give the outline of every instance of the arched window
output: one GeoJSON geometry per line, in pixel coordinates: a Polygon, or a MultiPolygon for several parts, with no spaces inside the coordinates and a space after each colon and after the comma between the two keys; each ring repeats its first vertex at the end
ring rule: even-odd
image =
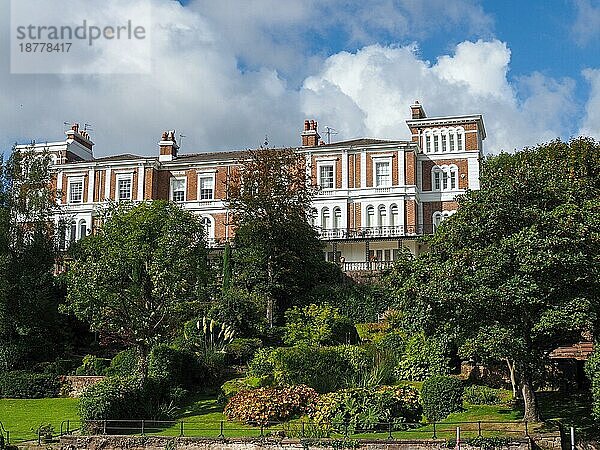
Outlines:
{"type": "Polygon", "coordinates": [[[448,133],[446,129],[443,129],[441,132],[441,148],[442,152],[447,152],[448,150],[448,133]]]}
{"type": "Polygon", "coordinates": [[[464,130],[461,126],[456,129],[457,147],[457,151],[464,151],[464,130]]]}
{"type": "Polygon", "coordinates": [[[456,165],[453,164],[449,166],[444,165],[442,166],[434,166],[431,173],[432,187],[432,191],[442,191],[453,190],[458,189],[458,179],[459,171],[456,165]]]}
{"type": "Polygon", "coordinates": [[[207,241],[211,242],[214,238],[214,229],[213,227],[211,218],[209,217],[204,216],[203,218],[202,216],[202,222],[204,230],[205,237],[207,241]]]}
{"type": "Polygon", "coordinates": [[[318,212],[317,209],[313,208],[312,208],[310,212],[310,222],[312,226],[316,226],[316,221],[318,216],[318,212]]]}
{"type": "Polygon", "coordinates": [[[386,208],[384,205],[380,205],[378,208],[377,226],[380,227],[387,225],[386,220],[387,222],[387,213],[386,208]]]}
{"type": "Polygon", "coordinates": [[[433,151],[437,154],[440,150],[439,145],[440,147],[440,136],[439,131],[435,131],[433,135],[434,143],[434,147],[433,151]]]}
{"type": "Polygon", "coordinates": [[[87,236],[87,225],[85,220],[81,219],[79,222],[79,239],[81,239],[87,236]]]}
{"type": "Polygon", "coordinates": [[[336,229],[340,229],[341,227],[342,213],[341,208],[337,207],[335,207],[333,211],[333,228],[336,229]]]}
{"type": "Polygon", "coordinates": [[[454,152],[455,151],[456,139],[456,131],[454,128],[450,128],[448,129],[449,141],[449,150],[450,152],[454,152]]]}
{"type": "Polygon", "coordinates": [[[452,210],[450,211],[437,211],[433,214],[432,218],[433,232],[435,232],[441,223],[448,218],[453,215],[456,211],[457,210],[452,210]]]}
{"type": "Polygon", "coordinates": [[[322,229],[330,229],[331,223],[331,217],[329,209],[325,207],[325,208],[322,209],[321,216],[321,225],[322,229]]]}
{"type": "Polygon", "coordinates": [[[69,239],[71,242],[75,242],[77,239],[77,222],[74,220],[73,219],[70,225],[69,239]]]}
{"type": "Polygon", "coordinates": [[[390,226],[398,226],[399,224],[399,212],[398,207],[396,204],[392,204],[390,208],[390,226]]]}
{"type": "Polygon", "coordinates": [[[454,190],[454,189],[458,189],[458,168],[456,165],[452,165],[449,167],[450,177],[450,184],[449,189],[454,190]]]}
{"type": "Polygon", "coordinates": [[[375,210],[373,206],[368,206],[366,209],[366,227],[371,229],[374,225],[375,219],[375,210]]]}

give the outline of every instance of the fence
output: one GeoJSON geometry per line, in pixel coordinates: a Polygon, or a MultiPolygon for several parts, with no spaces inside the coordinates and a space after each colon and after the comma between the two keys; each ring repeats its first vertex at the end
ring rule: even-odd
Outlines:
{"type": "Polygon", "coordinates": [[[385,422],[373,423],[367,428],[359,428],[351,422],[333,423],[318,423],[302,421],[280,422],[271,422],[261,425],[253,426],[225,421],[211,422],[179,421],[131,420],[63,421],[60,427],[60,435],[69,435],[75,433],[85,435],[96,435],[100,434],[184,437],[198,437],[218,439],[231,438],[264,438],[268,437],[314,439],[326,438],[362,440],[427,439],[454,439],[456,432],[456,428],[460,426],[462,439],[481,438],[521,438],[530,436],[528,422],[491,422],[485,421],[469,422],[415,423],[385,422]]]}

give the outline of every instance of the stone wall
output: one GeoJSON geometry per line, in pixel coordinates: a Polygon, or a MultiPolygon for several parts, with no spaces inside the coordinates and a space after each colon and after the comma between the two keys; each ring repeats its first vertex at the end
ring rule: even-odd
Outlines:
{"type": "MultiPolygon", "coordinates": [[[[314,445],[294,439],[258,439],[254,438],[226,439],[214,439],[183,437],[115,436],[64,436],[60,438],[61,449],[68,450],[88,449],[93,450],[160,450],[168,449],[189,450],[308,450],[312,448],[316,450],[333,450],[335,446],[327,446],[323,440],[314,445]]],[[[448,450],[445,440],[394,440],[392,441],[362,441],[355,450],[448,450]]],[[[509,450],[531,450],[529,439],[511,441],[504,449],[509,450]]],[[[461,445],[461,450],[475,450],[475,447],[461,445]]],[[[335,445],[336,450],[340,448],[339,440],[335,445]]],[[[356,447],[348,446],[349,450],[356,447]]]]}
{"type": "Polygon", "coordinates": [[[104,379],[104,376],[66,376],[64,380],[67,386],[65,390],[68,394],[69,397],[75,398],[80,396],[84,389],[104,379]]]}

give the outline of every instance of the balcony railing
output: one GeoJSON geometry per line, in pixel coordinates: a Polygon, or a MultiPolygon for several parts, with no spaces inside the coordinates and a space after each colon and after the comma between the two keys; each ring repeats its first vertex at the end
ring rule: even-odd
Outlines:
{"type": "Polygon", "coordinates": [[[374,271],[381,271],[389,268],[393,265],[394,261],[370,261],[368,262],[346,262],[340,263],[341,267],[344,272],[351,272],[374,271]]]}
{"type": "Polygon", "coordinates": [[[432,225],[407,226],[401,225],[393,226],[363,227],[351,229],[318,229],[321,239],[330,240],[364,239],[377,238],[387,238],[410,237],[421,236],[425,233],[431,233],[432,225]]]}

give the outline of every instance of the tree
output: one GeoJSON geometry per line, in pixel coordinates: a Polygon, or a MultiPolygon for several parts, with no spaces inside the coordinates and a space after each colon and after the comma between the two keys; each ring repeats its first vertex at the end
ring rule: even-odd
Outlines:
{"type": "Polygon", "coordinates": [[[51,188],[50,159],[48,153],[37,153],[31,150],[13,151],[9,159],[5,161],[0,154],[0,343],[0,370],[11,369],[50,357],[57,350],[63,328],[58,312],[58,305],[62,300],[61,290],[52,272],[56,255],[51,217],[55,210],[55,193],[51,188]]]}
{"type": "Polygon", "coordinates": [[[430,242],[430,251],[411,261],[404,261],[387,279],[405,316],[406,322],[432,333],[444,333],[454,337],[464,350],[480,358],[504,359],[508,364],[523,397],[525,421],[538,421],[540,417],[535,390],[543,375],[550,351],[558,344],[577,339],[582,332],[598,329],[598,292],[600,276],[600,146],[591,139],[580,138],[567,143],[557,141],[511,155],[503,154],[490,158],[482,164],[481,190],[469,192],[459,199],[458,212],[442,224],[430,242]]]}
{"type": "Polygon", "coordinates": [[[233,258],[235,283],[251,291],[256,291],[268,298],[268,312],[271,323],[274,311],[282,312],[290,306],[306,300],[307,293],[329,273],[323,258],[323,246],[314,228],[308,221],[312,197],[315,191],[307,175],[304,156],[298,154],[292,149],[261,149],[248,151],[239,162],[240,169],[234,173],[228,184],[228,204],[233,213],[233,222],[236,227],[233,258]]]}
{"type": "Polygon", "coordinates": [[[140,373],[144,379],[147,374],[147,355],[154,344],[167,341],[178,331],[185,322],[197,313],[199,301],[204,297],[208,273],[203,228],[199,218],[173,204],[160,201],[135,205],[123,204],[115,206],[109,211],[107,220],[97,234],[83,239],[73,253],[73,260],[68,273],[68,289],[66,310],[72,312],[79,318],[88,322],[92,329],[136,348],[140,356],[140,373]]]}

